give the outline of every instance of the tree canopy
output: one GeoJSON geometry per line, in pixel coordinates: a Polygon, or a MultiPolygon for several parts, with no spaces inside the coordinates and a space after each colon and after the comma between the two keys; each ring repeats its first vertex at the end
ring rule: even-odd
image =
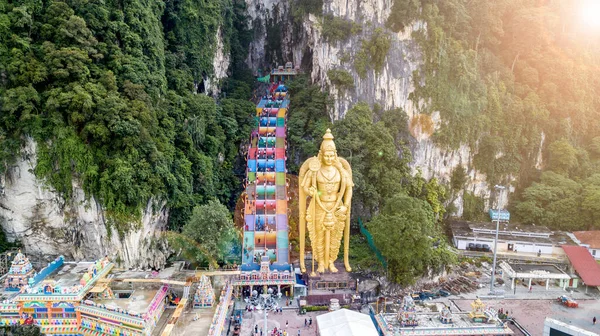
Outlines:
{"type": "Polygon", "coordinates": [[[0,148],[0,173],[12,164],[25,140],[32,139],[38,144],[36,174],[67,199],[71,196],[74,184],[82,185],[87,197],[93,196],[101,203],[118,232],[126,232],[128,223],[136,223],[150,198],[166,200],[171,208],[171,227],[181,227],[190,215],[193,207],[215,197],[231,205],[239,192],[240,178],[234,175],[239,143],[247,138],[253,107],[243,96],[248,90],[235,91],[235,86],[247,78],[243,63],[248,44],[244,1],[166,2],[135,0],[123,4],[118,2],[57,0],[45,1],[17,0],[0,2],[0,148]],[[236,93],[233,99],[223,99],[219,105],[213,98],[201,94],[214,70],[212,64],[217,39],[223,39],[225,52],[232,51],[231,80],[227,89],[236,93]]]}
{"type": "Polygon", "coordinates": [[[194,207],[192,215],[184,226],[181,234],[173,234],[169,236],[169,241],[172,247],[188,260],[201,263],[208,262],[214,266],[216,262],[221,261],[225,258],[232,247],[232,242],[237,236],[231,215],[227,207],[214,199],[205,204],[194,207]]]}
{"type": "Polygon", "coordinates": [[[436,228],[434,213],[430,205],[425,201],[403,194],[397,194],[387,201],[380,213],[373,217],[367,226],[372,235],[376,245],[388,262],[388,274],[391,279],[402,285],[408,285],[413,283],[415,278],[425,275],[431,271],[438,271],[445,266],[455,261],[455,255],[448,249],[444,239],[436,228]]]}

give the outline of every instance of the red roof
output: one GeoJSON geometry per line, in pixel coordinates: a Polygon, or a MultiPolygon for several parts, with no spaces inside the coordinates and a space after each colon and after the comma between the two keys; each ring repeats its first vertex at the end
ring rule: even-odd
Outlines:
{"type": "Polygon", "coordinates": [[[587,248],[579,246],[562,245],[562,247],[579,276],[582,278],[584,283],[589,286],[600,286],[600,266],[589,252],[587,248]]]}
{"type": "Polygon", "coordinates": [[[590,246],[590,248],[595,249],[600,248],[600,231],[575,231],[577,232],[573,232],[573,233],[578,240],[582,243],[590,246]]]}

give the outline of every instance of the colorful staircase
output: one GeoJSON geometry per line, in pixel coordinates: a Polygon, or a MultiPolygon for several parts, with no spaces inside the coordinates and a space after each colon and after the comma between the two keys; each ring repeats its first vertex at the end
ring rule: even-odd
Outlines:
{"type": "Polygon", "coordinates": [[[289,100],[287,93],[287,87],[281,82],[271,84],[269,88],[256,107],[256,127],[252,133],[247,159],[247,175],[246,196],[244,215],[245,221],[242,260],[242,271],[259,270],[262,256],[268,256],[272,264],[271,269],[289,269],[288,212],[287,208],[288,198],[286,182],[286,122],[289,100]]]}

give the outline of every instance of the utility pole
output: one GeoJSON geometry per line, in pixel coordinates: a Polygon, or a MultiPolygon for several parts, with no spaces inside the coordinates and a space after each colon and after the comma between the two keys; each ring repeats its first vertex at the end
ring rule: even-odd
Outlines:
{"type": "Polygon", "coordinates": [[[494,286],[495,282],[495,273],[497,258],[497,245],[499,229],[500,217],[500,197],[498,196],[505,187],[499,185],[495,185],[494,188],[497,193],[497,200],[496,225],[496,230],[495,235],[494,246],[493,263],[491,273],[490,294],[493,295],[495,294],[494,286]]]}

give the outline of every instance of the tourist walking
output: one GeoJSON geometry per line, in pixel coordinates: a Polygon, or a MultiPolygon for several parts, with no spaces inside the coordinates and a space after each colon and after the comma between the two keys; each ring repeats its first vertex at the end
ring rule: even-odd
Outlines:
{"type": "Polygon", "coordinates": [[[597,324],[596,323],[596,318],[594,315],[593,320],[593,325],[597,324]]]}
{"type": "Polygon", "coordinates": [[[307,327],[307,323],[308,323],[307,319],[305,318],[304,322],[304,326],[307,327]]]}
{"type": "Polygon", "coordinates": [[[286,330],[288,328],[289,324],[287,320],[286,321],[286,330]]]}
{"type": "Polygon", "coordinates": [[[310,317],[309,320],[309,326],[312,326],[312,317],[310,317]]]}

